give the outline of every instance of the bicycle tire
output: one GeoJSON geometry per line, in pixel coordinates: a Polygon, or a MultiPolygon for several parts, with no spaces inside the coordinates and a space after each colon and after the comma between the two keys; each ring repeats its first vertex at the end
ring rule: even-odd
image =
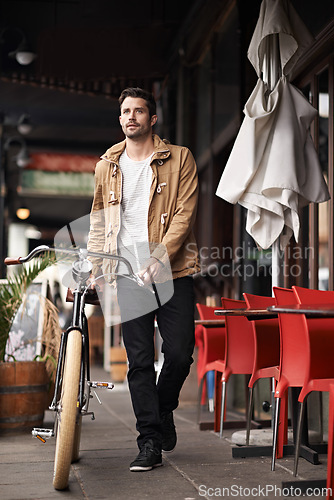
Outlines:
{"type": "Polygon", "coordinates": [[[73,446],[72,454],[71,463],[77,462],[79,459],[80,442],[81,436],[82,417],[81,413],[77,418],[75,425],[74,439],[73,446]]]}
{"type": "Polygon", "coordinates": [[[60,490],[65,489],[68,485],[69,476],[72,457],[75,434],[76,421],[78,413],[78,398],[82,344],[82,336],[80,330],[73,330],[69,332],[66,349],[66,354],[62,381],[61,396],[57,413],[56,445],[54,469],[53,485],[55,489],[60,490]]]}

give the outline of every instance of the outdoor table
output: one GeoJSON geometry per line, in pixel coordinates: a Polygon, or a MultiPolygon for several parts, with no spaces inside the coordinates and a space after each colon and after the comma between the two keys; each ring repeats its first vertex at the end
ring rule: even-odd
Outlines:
{"type": "Polygon", "coordinates": [[[198,320],[195,320],[195,326],[202,325],[200,326],[204,326],[208,328],[214,328],[225,327],[225,321],[224,319],[220,319],[214,320],[216,319],[200,320],[202,319],[198,320]]]}
{"type": "Polygon", "coordinates": [[[242,316],[246,317],[249,321],[265,319],[272,319],[277,318],[277,313],[274,312],[267,309],[255,309],[241,308],[239,309],[220,309],[214,311],[217,316],[224,316],[228,315],[233,316],[242,316]]]}
{"type": "Polygon", "coordinates": [[[298,314],[304,314],[308,318],[334,318],[334,304],[292,304],[294,305],[278,306],[270,306],[267,311],[279,313],[298,314]]]}

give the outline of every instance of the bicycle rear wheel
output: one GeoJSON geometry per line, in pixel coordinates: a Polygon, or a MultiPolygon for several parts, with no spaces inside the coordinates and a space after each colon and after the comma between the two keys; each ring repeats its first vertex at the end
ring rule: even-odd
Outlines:
{"type": "Polygon", "coordinates": [[[76,422],[78,416],[79,420],[82,418],[78,415],[78,398],[82,345],[82,336],[80,330],[71,330],[68,335],[65,362],[62,381],[61,396],[57,413],[56,446],[53,485],[55,489],[60,490],[64,489],[68,486],[68,482],[71,462],[76,431],[76,422]]]}

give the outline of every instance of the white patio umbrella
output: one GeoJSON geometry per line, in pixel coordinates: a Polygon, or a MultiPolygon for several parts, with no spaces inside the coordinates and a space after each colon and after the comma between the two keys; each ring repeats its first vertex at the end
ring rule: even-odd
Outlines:
{"type": "MultiPolygon", "coordinates": [[[[258,21],[248,51],[248,57],[259,77],[256,85],[244,108],[245,117],[215,194],[231,203],[238,203],[247,209],[246,230],[254,239],[258,247],[264,249],[273,248],[278,256],[279,248],[284,249],[292,235],[298,240],[300,225],[299,213],[301,208],[311,202],[325,202],[330,196],[322,174],[319,161],[309,131],[309,127],[317,112],[298,89],[289,83],[289,74],[301,54],[313,39],[296,12],[288,0],[263,0],[258,21]]],[[[272,268],[273,286],[278,278],[277,258],[273,257],[272,268]]]]}

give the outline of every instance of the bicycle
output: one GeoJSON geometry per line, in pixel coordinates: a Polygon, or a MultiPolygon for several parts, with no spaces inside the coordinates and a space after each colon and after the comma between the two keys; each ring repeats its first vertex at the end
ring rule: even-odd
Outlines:
{"type": "MultiPolygon", "coordinates": [[[[6,265],[22,264],[31,260],[41,253],[48,252],[57,252],[66,256],[71,255],[77,258],[72,264],[72,277],[77,286],[73,291],[73,308],[71,325],[62,333],[57,364],[54,395],[49,409],[55,412],[55,421],[53,429],[36,428],[32,429],[32,435],[44,443],[51,437],[56,437],[56,445],[54,465],[53,485],[55,489],[60,490],[65,489],[68,485],[69,476],[71,463],[79,459],[82,417],[90,415],[93,421],[95,419],[94,412],[88,412],[89,402],[92,397],[91,390],[96,389],[103,388],[111,390],[114,386],[111,382],[90,381],[89,342],[88,325],[84,310],[86,303],[95,303],[96,297],[89,299],[89,294],[93,294],[91,284],[87,284],[93,267],[88,257],[106,258],[123,262],[129,272],[120,276],[130,279],[143,288],[144,284],[140,277],[135,274],[129,261],[123,257],[117,255],[92,252],[79,248],[66,249],[50,247],[43,245],[34,249],[26,257],[12,258],[8,257],[4,260],[6,265]]],[[[99,398],[94,390],[95,395],[100,403],[99,398]]]]}

